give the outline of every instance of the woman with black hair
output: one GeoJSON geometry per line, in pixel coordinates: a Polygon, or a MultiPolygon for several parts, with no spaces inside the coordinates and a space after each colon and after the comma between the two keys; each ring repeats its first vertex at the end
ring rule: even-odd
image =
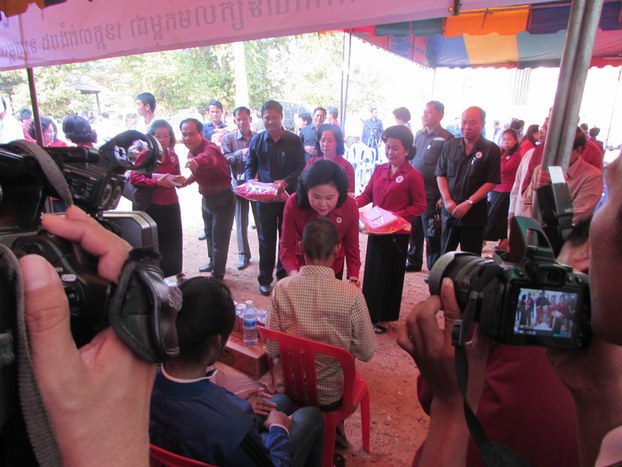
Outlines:
{"type": "MultiPolygon", "coordinates": [[[[161,258],[161,267],[165,277],[176,275],[179,280],[183,277],[182,270],[183,251],[181,214],[176,188],[183,186],[186,178],[181,175],[179,159],[174,150],[176,139],[172,128],[166,120],[159,119],[152,122],[147,132],[159,142],[162,148],[161,162],[155,169],[153,175],[147,175],[136,172],[131,172],[129,181],[133,186],[153,189],[149,206],[142,209],[153,218],[158,227],[158,241],[161,258]]],[[[141,163],[141,155],[136,162],[141,163]]]]}
{"type": "Polygon", "coordinates": [[[95,143],[97,142],[97,133],[92,128],[89,122],[83,117],[76,115],[65,117],[62,124],[62,128],[66,138],[77,146],[80,147],[93,148],[95,143]]]}
{"type": "MultiPolygon", "coordinates": [[[[67,147],[66,143],[58,139],[57,136],[58,131],[55,123],[52,118],[44,116],[40,119],[41,124],[42,136],[42,147],[67,147]]],[[[34,140],[36,139],[35,124],[34,119],[30,124],[28,131],[29,136],[34,140]]]]}
{"type": "MultiPolygon", "coordinates": [[[[371,203],[376,206],[394,213],[410,223],[414,217],[421,215],[427,208],[427,203],[422,175],[410,165],[409,160],[414,158],[413,133],[406,126],[393,126],[386,129],[382,135],[387,158],[389,162],[376,167],[366,188],[355,200],[359,208],[371,203]]],[[[368,236],[363,285],[363,292],[377,334],[385,333],[387,329],[383,322],[395,321],[399,319],[409,235],[409,231],[402,231],[392,234],[368,236]]]]}
{"type": "Polygon", "coordinates": [[[319,127],[316,132],[316,140],[315,147],[317,156],[310,158],[305,168],[320,160],[326,159],[335,162],[345,173],[348,183],[348,193],[353,195],[355,191],[355,172],[352,164],[343,157],[345,153],[345,147],[343,134],[341,130],[338,126],[328,124],[324,124],[319,127]]]}
{"type": "Polygon", "coordinates": [[[358,286],[359,279],[360,259],[360,251],[358,233],[358,209],[355,202],[348,194],[348,182],[342,169],[334,162],[327,160],[319,160],[302,172],[298,182],[297,192],[288,199],[284,209],[280,247],[280,259],[284,268],[290,276],[297,274],[301,266],[306,264],[299,246],[305,225],[311,220],[318,217],[326,217],[337,226],[340,242],[340,251],[333,265],[336,277],[342,279],[344,269],[344,258],[347,265],[347,278],[358,286]]]}
{"type": "Polygon", "coordinates": [[[500,147],[502,150],[500,157],[501,177],[501,181],[488,195],[488,206],[487,223],[484,232],[484,239],[487,241],[500,241],[496,248],[506,251],[509,247],[507,237],[508,216],[510,201],[510,194],[522,156],[521,155],[517,131],[510,129],[506,129],[502,134],[500,142],[500,147]]]}
{"type": "Polygon", "coordinates": [[[526,132],[524,136],[521,141],[519,151],[521,158],[528,150],[535,148],[540,141],[540,130],[538,124],[533,124],[528,127],[526,132]]]}

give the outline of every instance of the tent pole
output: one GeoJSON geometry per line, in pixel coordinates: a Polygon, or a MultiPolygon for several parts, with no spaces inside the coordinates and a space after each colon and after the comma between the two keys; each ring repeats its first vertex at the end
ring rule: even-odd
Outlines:
{"type": "Polygon", "coordinates": [[[550,117],[549,126],[546,139],[544,145],[544,151],[542,163],[542,170],[546,169],[550,165],[554,165],[562,161],[558,159],[560,152],[560,141],[564,126],[572,124],[567,120],[566,109],[568,101],[569,89],[572,83],[575,59],[577,51],[581,26],[586,0],[573,0],[567,30],[567,34],[563,52],[561,59],[558,85],[550,117]]]}
{"type": "Polygon", "coordinates": [[[561,165],[565,172],[567,168],[578,122],[580,107],[597,30],[603,4],[603,0],[596,0],[585,2],[585,0],[573,0],[568,28],[568,32],[560,69],[560,80],[556,95],[544,149],[542,164],[542,169],[546,170],[549,165],[561,165]],[[568,57],[568,53],[572,53],[573,57],[568,57]]]}
{"type": "Polygon", "coordinates": [[[37,96],[34,75],[33,67],[29,67],[26,69],[27,73],[28,81],[31,99],[31,104],[32,108],[36,142],[41,146],[43,146],[42,133],[41,121],[40,116],[37,96]]]}
{"type": "Polygon", "coordinates": [[[589,68],[597,30],[602,8],[603,0],[595,0],[587,2],[582,21],[582,25],[580,33],[579,42],[572,75],[573,79],[568,90],[568,96],[566,110],[566,120],[567,124],[562,128],[562,136],[560,140],[560,150],[558,153],[556,163],[561,166],[566,170],[568,166],[573,143],[576,135],[576,129],[579,122],[579,114],[585,85],[587,78],[587,73],[589,68]]]}
{"type": "Polygon", "coordinates": [[[340,95],[340,99],[339,114],[341,118],[342,126],[343,124],[343,118],[345,106],[344,97],[344,85],[345,73],[346,59],[345,55],[346,41],[346,33],[344,30],[342,37],[342,57],[341,72],[340,95]]]}
{"type": "MultiPolygon", "coordinates": [[[[349,88],[350,73],[351,59],[352,39],[352,35],[351,30],[348,34],[348,43],[347,64],[345,78],[345,89],[343,95],[343,107],[341,116],[342,133],[345,129],[349,88]]],[[[344,137],[346,136],[344,132],[344,137]]]]}

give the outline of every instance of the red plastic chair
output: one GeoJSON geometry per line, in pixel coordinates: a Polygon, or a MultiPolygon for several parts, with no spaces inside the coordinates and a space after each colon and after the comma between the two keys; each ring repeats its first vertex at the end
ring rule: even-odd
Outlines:
{"type": "Polygon", "coordinates": [[[319,353],[336,359],[342,365],[344,377],[344,389],[342,405],[331,411],[323,411],[325,437],[324,442],[323,467],[332,467],[337,424],[354,413],[359,403],[361,407],[362,441],[364,451],[370,453],[370,401],[367,383],[362,379],[356,370],[354,358],[348,350],[335,346],[261,327],[257,327],[264,340],[269,339],[276,341],[279,347],[280,361],[283,370],[285,385],[285,393],[296,403],[302,406],[319,406],[317,399],[316,382],[315,355],[319,353]]]}
{"type": "Polygon", "coordinates": [[[200,461],[188,458],[161,448],[153,444],[150,444],[150,467],[217,467],[211,464],[207,464],[200,461]]]}

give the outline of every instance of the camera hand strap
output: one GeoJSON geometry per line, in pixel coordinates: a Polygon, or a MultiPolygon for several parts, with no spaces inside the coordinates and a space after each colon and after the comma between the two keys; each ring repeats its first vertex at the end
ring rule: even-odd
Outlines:
{"type": "Polygon", "coordinates": [[[38,145],[26,140],[17,140],[11,143],[23,149],[27,154],[36,159],[49,182],[62,200],[68,206],[74,205],[73,199],[65,178],[62,172],[56,163],[48,153],[38,145]]]}
{"type": "MultiPolygon", "coordinates": [[[[25,320],[25,304],[23,290],[23,281],[17,258],[8,247],[0,245],[0,257],[3,273],[6,272],[10,281],[14,285],[17,335],[13,338],[16,340],[19,396],[23,416],[30,441],[39,465],[46,466],[62,466],[62,458],[35,379],[28,339],[25,320]]],[[[9,364],[3,358],[3,364],[9,364]]],[[[7,313],[12,311],[7,309],[7,313]]]]}
{"type": "Polygon", "coordinates": [[[462,395],[465,417],[471,435],[479,447],[484,463],[488,467],[527,467],[529,463],[507,447],[493,443],[488,438],[484,429],[471,408],[467,399],[468,373],[468,358],[465,345],[468,332],[476,316],[484,287],[492,281],[499,272],[499,267],[495,264],[484,267],[477,284],[472,287],[467,305],[461,320],[457,320],[452,331],[452,342],[455,347],[455,361],[457,381],[462,395]]]}

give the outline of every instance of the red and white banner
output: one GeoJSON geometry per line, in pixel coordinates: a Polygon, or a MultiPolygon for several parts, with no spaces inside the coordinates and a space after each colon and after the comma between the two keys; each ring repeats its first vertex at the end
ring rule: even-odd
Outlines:
{"type": "MultiPolygon", "coordinates": [[[[23,14],[3,19],[0,29],[0,70],[68,63],[163,50],[202,46],[261,38],[437,17],[448,16],[454,4],[452,0],[177,0],[69,0],[65,3],[40,10],[34,3],[23,14]]],[[[515,0],[462,0],[462,10],[520,3],[515,0]]]]}

